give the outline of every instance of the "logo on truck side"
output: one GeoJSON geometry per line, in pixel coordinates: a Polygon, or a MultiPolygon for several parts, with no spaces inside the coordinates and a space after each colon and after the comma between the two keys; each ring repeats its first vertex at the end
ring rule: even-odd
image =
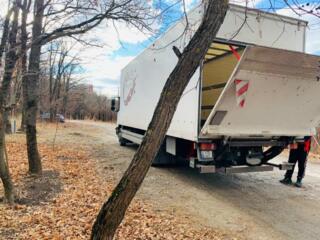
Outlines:
{"type": "Polygon", "coordinates": [[[127,106],[131,100],[133,96],[135,93],[136,81],[137,75],[135,70],[133,71],[127,72],[124,77],[123,83],[123,87],[124,105],[127,106]]]}

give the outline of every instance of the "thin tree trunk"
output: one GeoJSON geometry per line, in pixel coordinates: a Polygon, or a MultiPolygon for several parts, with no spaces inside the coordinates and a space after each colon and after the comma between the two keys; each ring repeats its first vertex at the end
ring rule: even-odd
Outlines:
{"type": "Polygon", "coordinates": [[[19,131],[24,132],[25,130],[25,113],[24,109],[22,109],[21,116],[21,120],[20,127],[19,131]]]}
{"type": "Polygon", "coordinates": [[[50,46],[49,64],[50,68],[49,69],[49,108],[50,118],[50,122],[52,122],[54,121],[53,106],[53,86],[54,74],[54,70],[56,63],[56,57],[57,53],[56,52],[53,56],[53,51],[55,51],[53,47],[53,46],[52,42],[50,46]]]}
{"type": "Polygon", "coordinates": [[[26,26],[27,28],[27,18],[29,11],[31,3],[31,0],[24,0],[23,3],[22,7],[21,28],[21,46],[20,50],[21,62],[22,84],[22,99],[23,107],[22,112],[21,125],[20,130],[24,132],[25,131],[26,121],[26,111],[27,105],[26,107],[27,100],[26,102],[27,96],[27,42],[28,38],[27,31],[26,26]]]}
{"type": "Polygon", "coordinates": [[[0,114],[0,176],[4,187],[5,199],[11,205],[14,201],[14,187],[10,174],[9,168],[7,162],[5,151],[5,119],[8,117],[4,116],[8,113],[4,112],[0,114]]]}
{"type": "Polygon", "coordinates": [[[38,95],[39,90],[38,88],[40,67],[41,43],[37,40],[40,38],[42,30],[44,7],[44,0],[36,0],[34,6],[34,18],[32,30],[32,42],[29,59],[29,64],[28,71],[26,79],[27,80],[26,103],[26,131],[27,147],[29,168],[29,172],[33,174],[42,174],[42,168],[41,159],[39,154],[37,145],[36,124],[38,105],[39,96],[38,95]]]}
{"type": "Polygon", "coordinates": [[[1,89],[0,90],[0,176],[4,186],[5,194],[5,198],[9,203],[13,203],[14,199],[14,187],[11,178],[5,154],[5,138],[6,126],[8,119],[8,114],[9,112],[7,104],[10,91],[10,87],[13,73],[17,59],[16,50],[16,41],[18,28],[18,24],[19,10],[20,0],[14,2],[13,10],[13,14],[14,14],[8,40],[8,50],[5,57],[5,66],[1,89]]]}
{"type": "Polygon", "coordinates": [[[156,155],[168,129],[181,96],[190,79],[193,75],[204,57],[210,45],[214,39],[224,19],[228,6],[228,0],[209,0],[202,23],[184,51],[179,59],[178,63],[169,77],[165,85],[149,126],[144,138],[133,158],[132,162],[126,171],[107,202],[105,202],[101,209],[93,226],[92,230],[91,239],[98,240],[109,240],[113,239],[115,232],[122,220],[129,205],[139,188],[150,167],[152,162],[156,155]]]}
{"type": "Polygon", "coordinates": [[[4,54],[5,47],[7,43],[9,32],[9,26],[10,20],[13,10],[14,9],[10,9],[7,14],[3,25],[2,36],[0,44],[0,65],[1,67],[3,52],[4,54]]]}
{"type": "Polygon", "coordinates": [[[69,96],[70,80],[71,76],[70,76],[71,74],[66,77],[67,79],[66,78],[64,93],[62,107],[62,113],[66,118],[66,112],[69,96]]]}

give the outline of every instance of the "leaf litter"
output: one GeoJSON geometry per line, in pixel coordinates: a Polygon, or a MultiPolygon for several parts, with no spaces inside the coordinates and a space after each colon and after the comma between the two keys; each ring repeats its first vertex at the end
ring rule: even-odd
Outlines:
{"type": "MultiPolygon", "coordinates": [[[[8,138],[7,148],[9,156],[9,164],[12,177],[16,187],[17,202],[12,206],[0,203],[0,239],[51,239],[55,240],[66,239],[89,239],[92,225],[99,210],[103,203],[111,193],[115,183],[111,178],[108,183],[100,177],[96,170],[96,161],[90,155],[84,146],[71,146],[64,144],[57,145],[53,149],[51,144],[38,144],[43,166],[43,175],[39,177],[27,175],[28,166],[25,140],[23,136],[8,138]]],[[[187,216],[178,216],[170,212],[155,210],[151,204],[141,199],[135,199],[129,209],[123,222],[118,229],[115,239],[122,240],[136,240],[153,239],[157,240],[184,239],[214,240],[227,239],[241,239],[224,232],[204,227],[198,227],[189,220],[187,216]]],[[[1,187],[0,196],[4,195],[1,187]]]]}

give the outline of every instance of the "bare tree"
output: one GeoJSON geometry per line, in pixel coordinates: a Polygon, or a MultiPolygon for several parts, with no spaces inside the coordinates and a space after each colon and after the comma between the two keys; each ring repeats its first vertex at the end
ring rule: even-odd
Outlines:
{"type": "Polygon", "coordinates": [[[46,48],[47,52],[46,54],[47,58],[44,58],[41,65],[40,94],[40,112],[45,112],[50,113],[50,122],[54,121],[57,113],[65,113],[67,106],[69,95],[70,88],[75,85],[79,83],[79,79],[73,76],[76,70],[81,70],[79,59],[77,55],[78,55],[81,50],[77,51],[73,49],[75,44],[73,40],[70,44],[63,39],[62,40],[56,41],[50,43],[48,48],[46,48]]]}
{"type": "MultiPolygon", "coordinates": [[[[9,203],[13,203],[14,199],[14,187],[10,175],[7,161],[5,151],[5,136],[6,124],[8,117],[8,101],[12,76],[15,66],[17,59],[16,48],[18,27],[19,7],[21,0],[16,0],[13,4],[13,18],[11,23],[11,27],[9,30],[9,22],[5,23],[8,29],[4,29],[2,39],[1,44],[5,45],[6,40],[2,40],[7,37],[6,34],[8,34],[8,38],[7,40],[8,44],[8,49],[5,55],[5,66],[0,93],[0,176],[4,186],[5,194],[5,198],[9,203]]],[[[9,12],[7,16],[11,15],[9,12]]]]}
{"type": "Polygon", "coordinates": [[[154,20],[154,14],[151,6],[142,0],[129,0],[107,1],[102,1],[98,7],[98,2],[92,5],[91,1],[83,1],[79,0],[66,2],[61,0],[44,2],[44,0],[34,0],[34,17],[32,25],[32,38],[28,71],[26,78],[26,82],[27,90],[25,96],[25,110],[26,115],[25,119],[26,123],[27,146],[29,167],[29,172],[35,174],[41,174],[42,169],[40,156],[37,147],[36,125],[37,109],[39,98],[38,88],[40,68],[40,58],[42,46],[54,40],[64,37],[72,37],[75,35],[83,34],[98,26],[105,20],[116,21],[122,21],[135,27],[142,31],[147,30],[151,31],[151,26],[154,20]],[[61,23],[60,27],[56,27],[59,20],[61,23]],[[44,30],[49,29],[48,31],[42,31],[45,26],[44,30]]]}
{"type": "Polygon", "coordinates": [[[164,87],[150,124],[146,132],[142,142],[134,156],[130,165],[108,200],[102,207],[93,226],[92,230],[91,239],[112,239],[115,233],[117,228],[121,222],[129,205],[142,183],[150,167],[153,160],[156,155],[168,129],[181,96],[190,79],[198,67],[215,37],[224,19],[228,6],[228,1],[224,0],[214,0],[208,1],[202,23],[181,55],[176,66],[170,75],[164,87]]]}
{"type": "Polygon", "coordinates": [[[27,148],[29,168],[29,172],[33,174],[42,174],[42,166],[40,157],[37,146],[36,125],[37,114],[38,98],[38,86],[40,65],[41,45],[36,41],[42,34],[43,22],[44,10],[45,6],[44,4],[44,0],[35,0],[34,5],[34,16],[32,28],[32,43],[29,58],[28,72],[25,76],[26,78],[24,79],[26,88],[25,94],[24,105],[26,130],[27,148]]]}
{"type": "Polygon", "coordinates": [[[21,66],[22,84],[21,82],[22,88],[22,104],[23,102],[22,113],[21,125],[20,127],[21,131],[25,131],[25,125],[26,123],[25,118],[26,114],[25,109],[27,108],[26,104],[27,94],[27,46],[28,37],[27,26],[27,19],[30,9],[32,1],[33,0],[24,0],[22,6],[21,28],[20,40],[21,44],[20,48],[21,66]]]}

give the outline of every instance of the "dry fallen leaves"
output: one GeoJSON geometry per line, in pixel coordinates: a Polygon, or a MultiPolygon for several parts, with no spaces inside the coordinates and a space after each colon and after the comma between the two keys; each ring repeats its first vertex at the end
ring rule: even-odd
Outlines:
{"type": "MultiPolygon", "coordinates": [[[[42,157],[44,172],[42,177],[36,178],[27,175],[26,147],[23,136],[9,140],[7,146],[10,159],[9,163],[13,179],[17,188],[18,201],[14,206],[0,205],[0,239],[89,239],[91,227],[100,207],[112,190],[114,182],[104,182],[96,171],[95,162],[85,148],[78,146],[56,145],[53,151],[52,144],[39,144],[40,153],[42,157]]],[[[153,206],[138,198],[132,204],[116,235],[116,239],[192,239],[236,239],[220,232],[205,228],[195,227],[187,218],[179,217],[172,213],[154,211],[153,206]]],[[[1,187],[0,196],[4,196],[1,187]]]]}

